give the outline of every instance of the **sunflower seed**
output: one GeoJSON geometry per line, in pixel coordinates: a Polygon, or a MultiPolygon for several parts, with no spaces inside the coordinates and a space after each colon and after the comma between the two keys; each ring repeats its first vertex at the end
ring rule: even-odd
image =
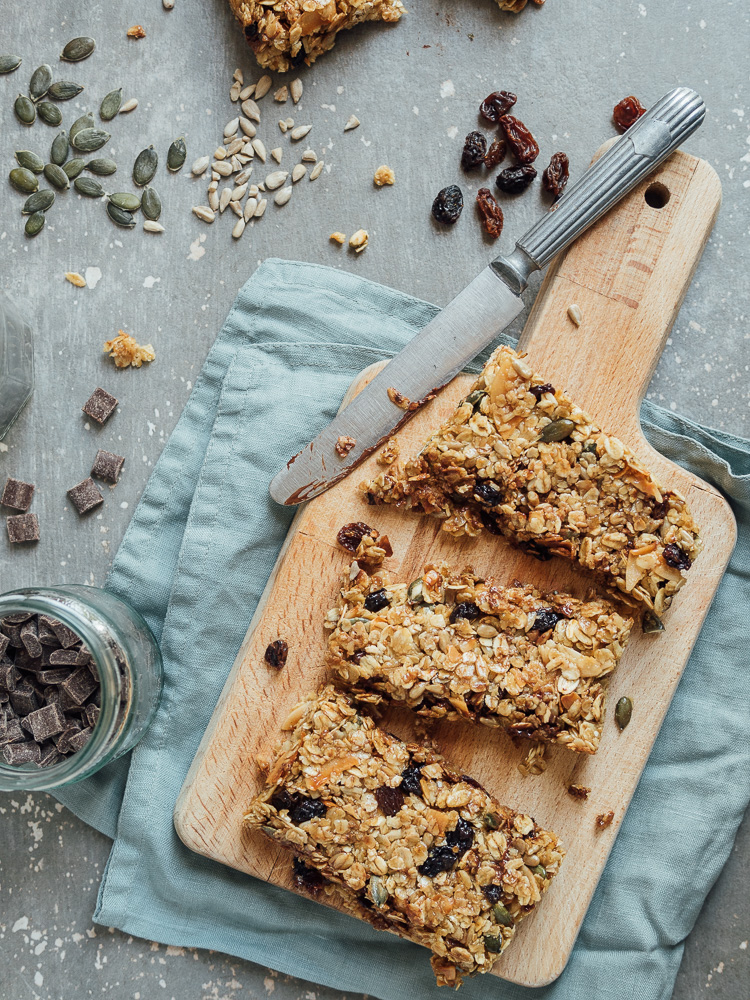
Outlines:
{"type": "Polygon", "coordinates": [[[227,137],[235,135],[238,129],[239,125],[239,118],[234,118],[227,123],[224,128],[223,133],[225,137],[227,137]]]}
{"type": "Polygon", "coordinates": [[[169,11],[173,9],[175,0],[162,0],[163,6],[165,10],[169,11]]]}
{"type": "Polygon", "coordinates": [[[119,113],[122,103],[122,88],[119,88],[107,94],[102,101],[100,107],[100,116],[103,121],[110,121],[119,113]]]}
{"type": "Polygon", "coordinates": [[[218,181],[221,175],[214,170],[212,169],[211,173],[211,177],[212,181],[218,181]]]}
{"type": "Polygon", "coordinates": [[[248,197],[253,198],[257,197],[259,190],[258,185],[254,184],[250,184],[248,190],[248,197]]]}
{"type": "Polygon", "coordinates": [[[153,220],[147,219],[143,225],[143,229],[148,232],[157,233],[162,233],[165,231],[165,227],[160,223],[153,220]]]}
{"type": "Polygon", "coordinates": [[[306,125],[304,126],[298,126],[292,129],[290,133],[291,140],[297,141],[305,137],[310,131],[312,127],[311,125],[306,125]]]}
{"type": "Polygon", "coordinates": [[[294,104],[297,104],[301,98],[303,91],[303,86],[302,81],[298,78],[291,81],[290,90],[294,104]]]}
{"type": "Polygon", "coordinates": [[[303,162],[307,162],[316,163],[318,158],[316,153],[311,149],[306,149],[302,155],[301,159],[303,162]]]}
{"type": "Polygon", "coordinates": [[[12,186],[21,193],[30,194],[38,190],[38,180],[35,174],[27,168],[23,167],[18,167],[11,170],[9,174],[9,178],[12,186]]]}
{"type": "Polygon", "coordinates": [[[239,98],[241,89],[241,85],[235,80],[230,88],[229,96],[232,102],[236,102],[239,98]]]}
{"type": "Polygon", "coordinates": [[[309,178],[310,182],[316,180],[320,175],[323,169],[324,165],[324,161],[321,160],[314,166],[310,174],[309,178]]]}
{"type": "Polygon", "coordinates": [[[352,114],[347,121],[344,127],[344,131],[346,131],[354,129],[360,125],[360,121],[352,114]]]}
{"type": "Polygon", "coordinates": [[[262,141],[258,138],[252,140],[252,146],[254,151],[263,163],[267,162],[266,161],[266,149],[262,141]]]}
{"type": "Polygon", "coordinates": [[[267,199],[263,199],[259,201],[254,217],[257,218],[262,217],[265,212],[267,205],[267,199]]]}
{"type": "Polygon", "coordinates": [[[22,61],[21,57],[13,55],[0,55],[0,75],[6,74],[15,71],[20,66],[22,61]]]}
{"type": "Polygon", "coordinates": [[[60,190],[64,190],[68,189],[70,185],[68,175],[61,166],[53,163],[47,163],[44,168],[44,176],[53,186],[60,190]]]}
{"type": "Polygon", "coordinates": [[[203,174],[208,167],[210,160],[209,156],[203,156],[194,161],[191,168],[191,172],[193,176],[199,176],[203,174]]]}
{"type": "Polygon", "coordinates": [[[111,159],[105,157],[89,160],[85,167],[92,173],[98,176],[109,176],[115,173],[117,169],[116,163],[111,159]]]}
{"type": "Polygon", "coordinates": [[[289,129],[293,128],[294,124],[294,119],[290,117],[289,117],[285,120],[285,124],[287,128],[288,129],[289,129]]]}
{"type": "Polygon", "coordinates": [[[61,166],[65,163],[69,153],[69,143],[67,133],[63,130],[56,136],[51,145],[50,160],[55,164],[61,166]]]}
{"type": "Polygon", "coordinates": [[[234,213],[237,217],[242,217],[243,211],[241,204],[237,201],[230,201],[229,207],[234,213]]]}
{"type": "Polygon", "coordinates": [[[241,86],[244,82],[244,75],[242,70],[238,66],[235,70],[233,74],[233,81],[239,82],[241,86]]]}
{"type": "Polygon", "coordinates": [[[240,93],[240,100],[244,101],[253,96],[256,88],[254,83],[244,88],[240,93]]]}
{"type": "Polygon", "coordinates": [[[44,226],[46,219],[44,212],[38,211],[29,216],[25,225],[25,232],[27,236],[32,237],[36,236],[44,226]]]}
{"type": "MultiPolygon", "coordinates": [[[[141,207],[142,201],[137,195],[130,192],[116,192],[108,196],[109,203],[124,211],[134,213],[141,207]]],[[[79,181],[76,181],[76,186],[78,185],[79,181]]],[[[78,179],[83,181],[83,178],[78,179]]]]}
{"type": "Polygon", "coordinates": [[[583,317],[580,307],[576,304],[571,304],[567,310],[567,314],[573,324],[577,327],[581,325],[583,317]]]}
{"type": "Polygon", "coordinates": [[[132,213],[119,208],[108,200],[106,208],[107,213],[111,220],[119,226],[123,228],[134,228],[135,224],[135,219],[132,213]]]}
{"type": "Polygon", "coordinates": [[[77,150],[85,152],[92,152],[98,150],[108,142],[110,138],[110,133],[94,127],[92,128],[84,128],[71,138],[71,143],[77,150]]]}
{"type": "Polygon", "coordinates": [[[83,276],[76,272],[66,272],[64,276],[68,282],[79,288],[86,287],[86,281],[83,276]]]}
{"type": "Polygon", "coordinates": [[[65,46],[61,54],[60,58],[69,62],[77,62],[87,58],[92,54],[95,48],[95,42],[93,38],[86,36],[80,36],[69,41],[65,46]]]}
{"type": "Polygon", "coordinates": [[[238,138],[231,141],[226,148],[226,156],[232,156],[240,152],[244,144],[243,139],[238,138]]]}
{"type": "Polygon", "coordinates": [[[252,218],[257,208],[258,203],[256,197],[248,197],[248,198],[245,204],[243,216],[246,222],[252,218]]]}
{"type": "Polygon", "coordinates": [[[288,203],[291,197],[293,187],[289,186],[278,191],[274,197],[274,201],[277,206],[282,206],[288,203]]]}
{"type": "MultiPolygon", "coordinates": [[[[74,180],[74,187],[77,192],[88,197],[99,198],[104,196],[105,192],[100,183],[93,178],[85,176],[80,176],[74,180]]],[[[118,206],[122,208],[127,206],[118,206]]]]}
{"type": "Polygon", "coordinates": [[[142,187],[150,183],[156,172],[158,164],[158,156],[152,144],[139,153],[135,161],[132,174],[133,180],[137,186],[142,187]]]}
{"type": "Polygon", "coordinates": [[[242,166],[242,163],[238,159],[236,155],[232,155],[231,160],[232,171],[236,172],[240,170],[242,166]]]}
{"type": "Polygon", "coordinates": [[[31,125],[36,120],[36,109],[33,103],[28,97],[19,94],[14,103],[14,110],[17,117],[24,125],[31,125]]]}
{"type": "Polygon", "coordinates": [[[40,101],[37,106],[39,117],[42,121],[51,126],[59,126],[62,121],[62,114],[59,108],[54,104],[48,101],[40,101]]]}
{"type": "Polygon", "coordinates": [[[242,155],[248,156],[249,158],[253,158],[255,154],[252,144],[252,141],[248,141],[243,145],[242,150],[242,155]]]}
{"type": "Polygon", "coordinates": [[[247,182],[252,173],[252,167],[245,167],[241,173],[236,176],[235,181],[236,186],[247,183],[247,182]]]}
{"type": "Polygon", "coordinates": [[[273,81],[269,75],[264,75],[257,81],[255,89],[255,96],[258,100],[263,97],[269,91],[273,81]]]}
{"type": "Polygon", "coordinates": [[[51,67],[47,64],[41,64],[32,74],[29,84],[29,96],[33,101],[37,101],[46,94],[52,81],[52,72],[51,67]]]}
{"type": "Polygon", "coordinates": [[[72,180],[79,176],[86,165],[85,161],[81,158],[73,158],[62,165],[62,168],[69,179],[72,180]]]}
{"type": "Polygon", "coordinates": [[[274,100],[280,103],[285,103],[288,99],[289,93],[288,89],[286,85],[283,85],[275,91],[273,96],[274,100]]]}
{"type": "Polygon", "coordinates": [[[288,172],[279,170],[271,173],[266,177],[264,182],[267,189],[270,190],[275,190],[283,185],[288,176],[288,172]]]}
{"type": "Polygon", "coordinates": [[[232,189],[226,186],[221,192],[219,202],[219,211],[222,215],[231,200],[232,189]]]}
{"type": "Polygon", "coordinates": [[[138,105],[138,100],[134,98],[131,98],[123,104],[120,110],[120,114],[125,114],[130,112],[134,110],[138,105]]]}
{"type": "Polygon", "coordinates": [[[229,177],[233,172],[231,162],[227,161],[215,161],[212,165],[212,169],[218,176],[229,177]]]}
{"type": "Polygon", "coordinates": [[[217,190],[218,186],[218,182],[217,180],[213,180],[209,183],[207,191],[212,192],[213,192],[217,190]]]}
{"type": "Polygon", "coordinates": [[[287,126],[285,121],[283,120],[279,120],[278,125],[282,133],[286,133],[287,129],[288,131],[288,126],[287,126]]]}
{"type": "Polygon", "coordinates": [[[260,122],[260,112],[258,107],[254,100],[248,99],[241,103],[241,108],[245,116],[252,121],[258,123],[260,122]]]}
{"type": "Polygon", "coordinates": [[[231,195],[231,202],[238,202],[242,200],[246,193],[248,184],[244,183],[237,186],[232,190],[231,195]]]}
{"type": "Polygon", "coordinates": [[[55,81],[48,87],[48,96],[58,101],[65,101],[74,98],[84,90],[83,86],[71,81],[55,81]]]}
{"type": "Polygon", "coordinates": [[[42,173],[44,166],[44,160],[31,150],[19,150],[15,152],[15,158],[20,166],[35,173],[42,173]]]}
{"type": "Polygon", "coordinates": [[[209,223],[213,223],[216,214],[209,208],[205,206],[195,206],[192,210],[195,215],[202,221],[209,223]]]}
{"type": "Polygon", "coordinates": [[[184,164],[186,157],[186,144],[182,136],[172,142],[169,148],[167,156],[167,167],[171,172],[175,172],[181,169],[184,164]]]}
{"type": "Polygon", "coordinates": [[[307,167],[303,164],[300,163],[295,165],[292,172],[292,180],[294,184],[303,178],[307,172],[307,167]]]}
{"type": "Polygon", "coordinates": [[[225,146],[221,145],[215,150],[213,155],[215,160],[223,160],[227,158],[227,152],[225,146]]]}
{"type": "Polygon", "coordinates": [[[261,191],[265,192],[266,188],[264,182],[259,182],[258,187],[259,191],[261,191]]]}
{"type": "Polygon", "coordinates": [[[216,190],[208,192],[208,199],[210,209],[215,212],[219,211],[219,196],[216,190]]]}
{"type": "Polygon", "coordinates": [[[232,159],[236,159],[239,164],[244,167],[244,165],[248,163],[253,157],[246,155],[243,153],[239,153],[232,159]]]}
{"type": "Polygon", "coordinates": [[[92,128],[96,125],[92,114],[89,112],[77,119],[70,128],[69,133],[69,138],[71,143],[77,134],[84,129],[92,128]]]}
{"type": "Polygon", "coordinates": [[[235,224],[232,230],[232,237],[236,239],[240,238],[244,232],[246,224],[244,218],[239,218],[235,224]]]}
{"type": "Polygon", "coordinates": [[[151,186],[146,186],[143,191],[141,202],[141,209],[145,217],[151,221],[157,221],[161,215],[162,207],[161,201],[156,191],[151,186]]]}
{"type": "Polygon", "coordinates": [[[281,147],[276,147],[270,151],[270,155],[275,159],[277,163],[281,162],[283,151],[281,147]]]}
{"type": "Polygon", "coordinates": [[[55,193],[49,189],[44,189],[31,194],[24,204],[21,211],[25,215],[29,215],[39,211],[45,211],[51,207],[55,200],[55,193]]]}

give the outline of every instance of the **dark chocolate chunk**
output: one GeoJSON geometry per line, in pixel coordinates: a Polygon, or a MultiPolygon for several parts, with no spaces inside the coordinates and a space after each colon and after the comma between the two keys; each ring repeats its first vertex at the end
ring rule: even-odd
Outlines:
{"type": "Polygon", "coordinates": [[[40,767],[49,767],[59,762],[62,758],[55,745],[51,742],[40,747],[40,758],[38,762],[40,767]]]}
{"type": "Polygon", "coordinates": [[[21,627],[20,636],[23,643],[29,656],[36,659],[41,657],[42,653],[42,647],[38,637],[37,620],[33,617],[21,627]]]}
{"type": "Polygon", "coordinates": [[[17,612],[4,617],[0,623],[0,624],[19,625],[33,617],[33,612],[28,612],[17,612]]]}
{"type": "Polygon", "coordinates": [[[0,503],[6,506],[25,513],[28,511],[31,505],[35,487],[33,484],[23,482],[9,477],[6,482],[0,499],[0,503]]]}
{"type": "Polygon", "coordinates": [[[23,648],[23,643],[20,636],[20,625],[15,625],[10,623],[9,619],[5,619],[3,623],[4,633],[8,636],[10,646],[18,649],[23,648]]]}
{"type": "Polygon", "coordinates": [[[118,400],[113,396],[101,388],[97,388],[81,409],[81,410],[98,423],[103,424],[111,415],[118,404],[118,400]]]}
{"type": "Polygon", "coordinates": [[[8,636],[3,633],[0,633],[0,658],[4,656],[9,645],[9,640],[8,636]]]}
{"type": "Polygon", "coordinates": [[[53,704],[42,707],[29,714],[24,720],[24,727],[30,731],[34,739],[39,743],[62,732],[65,728],[67,720],[59,705],[53,704]]]}
{"type": "Polygon", "coordinates": [[[69,738],[68,743],[69,748],[74,752],[79,751],[87,743],[93,732],[92,727],[88,727],[81,730],[69,738]]]}
{"type": "Polygon", "coordinates": [[[84,717],[89,727],[94,727],[99,719],[100,709],[96,704],[89,704],[85,706],[84,717]]]}
{"type": "Polygon", "coordinates": [[[0,691],[10,692],[14,690],[18,682],[20,675],[17,669],[12,662],[0,664],[0,691]]]}
{"type": "Polygon", "coordinates": [[[55,619],[43,617],[40,620],[47,624],[53,631],[60,645],[67,649],[75,645],[81,641],[79,636],[67,626],[61,622],[55,619]]]}
{"type": "Polygon", "coordinates": [[[89,477],[67,491],[67,494],[79,514],[82,515],[94,509],[103,503],[104,499],[98,488],[91,478],[89,477]]]}
{"type": "Polygon", "coordinates": [[[25,681],[17,684],[15,691],[10,693],[10,702],[15,712],[20,716],[25,716],[34,711],[39,707],[37,696],[32,685],[25,681]]]}
{"type": "Polygon", "coordinates": [[[71,738],[81,731],[81,725],[75,720],[68,719],[66,727],[62,733],[52,738],[57,748],[60,753],[66,753],[70,752],[69,742],[71,738]]]}
{"type": "Polygon", "coordinates": [[[93,692],[97,685],[89,670],[85,667],[80,667],[71,674],[61,685],[61,689],[64,695],[67,695],[76,705],[82,705],[93,692]]]}
{"type": "Polygon", "coordinates": [[[64,667],[58,667],[58,668],[40,671],[38,677],[39,681],[46,685],[59,685],[70,675],[71,670],[64,667]]]}
{"type": "Polygon", "coordinates": [[[11,765],[20,765],[28,763],[38,763],[41,757],[41,753],[39,745],[32,741],[27,741],[5,745],[3,749],[3,756],[6,762],[11,765]]]}
{"type": "Polygon", "coordinates": [[[14,544],[39,541],[40,536],[38,520],[36,515],[32,513],[27,513],[23,514],[7,516],[6,523],[9,541],[14,544]]]}
{"type": "Polygon", "coordinates": [[[91,471],[91,475],[113,484],[117,483],[123,465],[125,460],[124,457],[103,450],[99,450],[96,455],[91,471]]]}
{"type": "Polygon", "coordinates": [[[55,666],[75,666],[79,665],[79,650],[75,649],[59,649],[50,653],[49,658],[50,665],[55,666]]]}
{"type": "Polygon", "coordinates": [[[50,625],[50,620],[45,616],[40,615],[38,619],[38,634],[41,645],[47,646],[58,647],[61,643],[50,625]]]}
{"type": "Polygon", "coordinates": [[[4,722],[0,722],[0,747],[12,743],[23,741],[24,737],[19,719],[14,716],[6,718],[4,722]]]}

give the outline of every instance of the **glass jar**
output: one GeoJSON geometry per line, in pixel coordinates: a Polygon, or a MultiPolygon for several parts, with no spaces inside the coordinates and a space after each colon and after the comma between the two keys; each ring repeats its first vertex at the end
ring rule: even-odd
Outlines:
{"type": "Polygon", "coordinates": [[[23,612],[46,615],[64,624],[79,636],[87,646],[97,670],[100,684],[100,711],[91,736],[80,750],[47,767],[40,767],[34,764],[8,765],[0,753],[0,790],[49,790],[84,779],[132,748],[143,735],[156,713],[162,693],[163,669],[161,655],[156,641],[145,620],[122,600],[103,590],[85,585],[66,585],[58,587],[24,589],[0,595],[0,619],[23,612]]]}

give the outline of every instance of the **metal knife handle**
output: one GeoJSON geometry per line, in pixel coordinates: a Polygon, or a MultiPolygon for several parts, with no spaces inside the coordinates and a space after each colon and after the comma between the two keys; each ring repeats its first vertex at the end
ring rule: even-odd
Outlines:
{"type": "Polygon", "coordinates": [[[691,89],[681,87],[673,90],[642,116],[594,163],[582,177],[565,192],[551,210],[518,241],[512,255],[495,259],[490,266],[516,291],[523,291],[532,272],[545,266],[667,158],[686,139],[700,126],[705,117],[706,107],[701,97],[691,89]]]}

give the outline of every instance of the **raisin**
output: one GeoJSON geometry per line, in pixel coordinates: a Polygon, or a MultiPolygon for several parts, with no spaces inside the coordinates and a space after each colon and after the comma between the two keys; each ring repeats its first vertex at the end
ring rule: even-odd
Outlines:
{"type": "Polygon", "coordinates": [[[446,845],[457,848],[456,860],[459,860],[472,847],[474,839],[474,829],[466,820],[459,818],[453,831],[449,832],[446,836],[446,845]]]}
{"type": "Polygon", "coordinates": [[[455,623],[460,619],[467,619],[476,618],[480,616],[482,612],[476,604],[469,602],[463,602],[456,605],[452,612],[449,619],[451,623],[455,623]]]}
{"type": "Polygon", "coordinates": [[[455,224],[461,214],[463,207],[463,196],[460,188],[456,185],[450,185],[439,192],[432,205],[432,215],[437,222],[450,225],[455,224]]]}
{"type": "Polygon", "coordinates": [[[490,884],[488,885],[482,886],[482,892],[490,903],[494,905],[502,900],[503,892],[503,887],[500,885],[490,884]]]}
{"type": "Polygon", "coordinates": [[[480,115],[488,122],[495,123],[511,109],[516,103],[517,99],[516,95],[508,91],[497,91],[492,93],[481,103],[479,111],[480,115]]]}
{"type": "Polygon", "coordinates": [[[663,499],[661,502],[653,504],[651,514],[655,520],[663,520],[667,513],[669,505],[667,500],[663,499]]]}
{"type": "Polygon", "coordinates": [[[542,178],[542,182],[545,189],[553,195],[556,200],[560,197],[569,179],[569,160],[567,155],[562,152],[556,152],[551,158],[550,163],[543,173],[542,178]]]}
{"type": "Polygon", "coordinates": [[[501,235],[503,227],[503,212],[488,188],[479,188],[476,198],[476,203],[483,229],[491,238],[496,239],[501,235]]]}
{"type": "Polygon", "coordinates": [[[533,135],[523,122],[511,115],[505,115],[498,120],[505,133],[507,141],[520,164],[528,165],[534,162],[539,154],[539,147],[533,135]]]}
{"type": "Polygon", "coordinates": [[[677,545],[673,544],[667,544],[664,548],[663,554],[665,562],[671,567],[686,571],[691,567],[692,563],[691,559],[685,551],[677,545]]]}
{"type": "Polygon", "coordinates": [[[487,144],[485,135],[478,131],[472,131],[466,137],[461,157],[461,165],[466,170],[474,169],[483,163],[487,150],[487,144]]]}
{"type": "Polygon", "coordinates": [[[552,384],[546,384],[529,386],[529,391],[535,398],[538,403],[543,395],[548,392],[554,394],[555,390],[552,384]]]}
{"type": "Polygon", "coordinates": [[[495,182],[498,189],[508,194],[517,194],[522,192],[527,189],[537,175],[536,169],[531,165],[517,167],[507,168],[499,173],[495,182]]]}
{"type": "Polygon", "coordinates": [[[312,892],[317,892],[322,886],[326,884],[326,880],[318,870],[309,866],[299,858],[295,857],[293,861],[293,866],[294,880],[297,887],[305,889],[312,892]]]}
{"type": "Polygon", "coordinates": [[[498,536],[502,535],[502,530],[496,517],[491,511],[485,510],[484,509],[480,511],[480,518],[485,529],[491,534],[498,536]]]}
{"type": "Polygon", "coordinates": [[[504,158],[506,153],[506,144],[504,139],[494,139],[488,149],[484,159],[484,163],[487,168],[493,168],[499,164],[504,158]]]}
{"type": "Polygon", "coordinates": [[[540,544],[535,542],[525,542],[523,543],[519,543],[519,547],[525,552],[540,561],[548,561],[553,558],[552,554],[547,548],[540,544]]]}
{"type": "Polygon", "coordinates": [[[369,534],[370,536],[375,537],[376,533],[370,526],[363,522],[355,522],[344,525],[337,534],[337,542],[343,547],[351,552],[355,552],[363,537],[369,534]]]}
{"type": "Polygon", "coordinates": [[[288,653],[288,644],[284,640],[278,639],[269,644],[265,651],[264,658],[267,664],[276,669],[280,669],[284,667],[287,661],[288,653]]]}
{"type": "Polygon", "coordinates": [[[429,853],[427,858],[422,864],[418,866],[418,872],[422,875],[433,877],[443,872],[450,871],[454,866],[457,860],[457,856],[451,847],[447,845],[433,848],[429,853]]]}
{"type": "Polygon", "coordinates": [[[421,775],[421,768],[425,765],[417,764],[410,764],[402,773],[402,782],[400,787],[405,794],[413,794],[422,797],[422,790],[420,781],[421,775]]]}
{"type": "Polygon", "coordinates": [[[619,131],[624,132],[637,121],[640,116],[644,114],[646,110],[635,96],[628,96],[621,100],[613,109],[613,120],[615,125],[619,131]]]}
{"type": "Polygon", "coordinates": [[[480,790],[485,791],[484,786],[482,786],[480,782],[470,776],[464,774],[459,778],[462,782],[467,784],[480,790]]]}
{"type": "Polygon", "coordinates": [[[298,796],[289,813],[291,821],[296,825],[322,816],[326,814],[327,808],[324,802],[319,799],[309,799],[302,796],[298,796]]]}
{"type": "Polygon", "coordinates": [[[533,625],[533,629],[543,633],[555,628],[556,624],[560,619],[566,616],[549,608],[545,608],[538,611],[535,616],[533,625]]]}
{"type": "Polygon", "coordinates": [[[393,788],[384,785],[374,790],[375,797],[382,812],[387,816],[393,816],[397,814],[404,804],[404,793],[400,787],[393,788]]]}
{"type": "Polygon", "coordinates": [[[372,612],[377,612],[388,606],[390,602],[387,594],[384,588],[371,593],[365,598],[364,605],[365,610],[372,612]]]}
{"type": "Polygon", "coordinates": [[[279,811],[285,809],[289,810],[293,805],[295,801],[293,797],[287,790],[282,788],[276,791],[270,801],[272,806],[279,811]]]}
{"type": "Polygon", "coordinates": [[[503,492],[497,484],[489,480],[482,480],[474,486],[473,492],[475,500],[491,507],[497,506],[502,502],[503,492]]]}

